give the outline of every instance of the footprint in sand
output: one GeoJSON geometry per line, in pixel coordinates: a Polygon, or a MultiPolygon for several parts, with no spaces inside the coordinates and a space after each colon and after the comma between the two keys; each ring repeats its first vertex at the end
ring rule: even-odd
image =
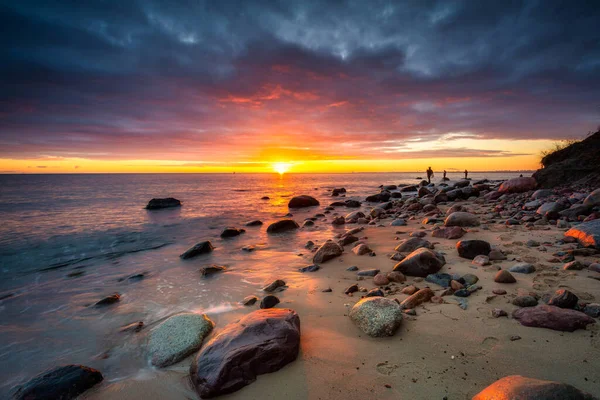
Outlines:
{"type": "Polygon", "coordinates": [[[379,363],[377,364],[376,368],[379,373],[383,375],[390,376],[395,375],[394,373],[399,367],[399,366],[395,364],[391,364],[386,361],[385,362],[379,363]]]}
{"type": "Polygon", "coordinates": [[[499,342],[499,339],[495,337],[486,337],[481,343],[480,348],[478,351],[465,353],[469,356],[474,357],[478,357],[487,355],[499,342]]]}

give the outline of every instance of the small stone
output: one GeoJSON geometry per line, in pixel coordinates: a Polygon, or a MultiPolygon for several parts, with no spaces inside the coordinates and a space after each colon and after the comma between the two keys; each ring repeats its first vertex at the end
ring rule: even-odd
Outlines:
{"type": "Polygon", "coordinates": [[[269,309],[280,303],[280,301],[276,296],[272,295],[267,295],[261,300],[260,307],[262,309],[269,309]]]}
{"type": "Polygon", "coordinates": [[[515,273],[528,274],[532,273],[536,271],[535,267],[531,264],[527,263],[518,263],[509,269],[509,271],[515,273]]]}
{"type": "Polygon", "coordinates": [[[111,305],[116,303],[120,301],[121,297],[119,293],[115,293],[102,299],[95,303],[95,307],[101,307],[111,305]]]}
{"type": "Polygon", "coordinates": [[[508,316],[507,312],[501,309],[497,308],[496,308],[492,310],[492,316],[495,318],[503,317],[507,317],[508,316]]]}
{"type": "Polygon", "coordinates": [[[379,286],[383,286],[388,285],[390,281],[389,280],[386,275],[379,273],[378,274],[374,276],[373,281],[375,285],[379,286]]]}
{"type": "Polygon", "coordinates": [[[410,285],[410,286],[403,288],[401,292],[404,294],[411,295],[417,292],[419,289],[413,285],[410,285]]]}
{"type": "Polygon", "coordinates": [[[373,288],[375,289],[371,289],[364,297],[385,297],[385,295],[383,291],[379,288],[373,288]]]}
{"type": "Polygon", "coordinates": [[[358,291],[359,289],[358,284],[353,284],[344,291],[344,293],[348,295],[358,291]]]}
{"type": "Polygon", "coordinates": [[[510,337],[510,341],[514,341],[522,339],[521,338],[521,337],[517,335],[513,335],[510,337]]]}
{"type": "Polygon", "coordinates": [[[212,265],[208,265],[210,266],[200,267],[199,271],[202,277],[206,277],[213,274],[220,272],[222,272],[226,270],[226,266],[212,265]]]}
{"type": "Polygon", "coordinates": [[[422,303],[430,300],[434,295],[433,291],[429,288],[424,288],[419,290],[403,301],[401,303],[402,308],[414,308],[422,303]]]}
{"type": "Polygon", "coordinates": [[[497,283],[514,283],[517,281],[514,277],[509,271],[505,270],[501,270],[495,275],[494,280],[497,283]]]}
{"type": "Polygon", "coordinates": [[[497,250],[491,250],[488,256],[490,261],[506,260],[507,258],[501,251],[497,250]]]}
{"type": "Polygon", "coordinates": [[[251,295],[246,297],[242,300],[242,304],[245,306],[250,306],[255,304],[259,299],[257,296],[251,295]]]}
{"type": "Polygon", "coordinates": [[[484,255],[478,255],[473,259],[472,264],[482,266],[489,265],[490,263],[489,257],[484,255]]]}
{"type": "Polygon", "coordinates": [[[345,270],[348,271],[352,271],[350,272],[357,271],[358,271],[359,268],[356,266],[353,266],[349,267],[345,270]]]}
{"type": "Polygon", "coordinates": [[[503,295],[507,294],[507,291],[503,289],[493,289],[492,293],[496,294],[497,295],[503,295]]]}
{"type": "Polygon", "coordinates": [[[583,310],[584,313],[591,317],[596,318],[600,317],[600,304],[596,303],[590,303],[585,306],[583,310]]]}
{"type": "Polygon", "coordinates": [[[520,307],[533,307],[537,305],[538,303],[537,299],[535,297],[526,295],[527,296],[519,296],[514,299],[513,298],[512,304],[517,306],[520,307]]]}
{"type": "Polygon", "coordinates": [[[577,296],[571,292],[565,289],[561,289],[556,291],[554,295],[552,296],[548,302],[548,305],[557,306],[557,307],[570,309],[575,308],[579,300],[577,296]]]}
{"type": "Polygon", "coordinates": [[[387,274],[387,279],[391,282],[402,283],[406,281],[406,277],[401,272],[397,271],[392,271],[387,274]]]}
{"type": "Polygon", "coordinates": [[[320,266],[313,264],[312,265],[306,266],[298,269],[298,271],[302,273],[311,272],[315,272],[319,270],[320,268],[320,266]]]}
{"type": "Polygon", "coordinates": [[[282,280],[278,279],[263,288],[262,290],[266,292],[272,292],[284,290],[282,289],[286,284],[286,282],[282,280]]]}
{"type": "Polygon", "coordinates": [[[464,287],[461,283],[455,280],[452,280],[450,283],[451,288],[456,291],[457,290],[463,289],[464,287]]]}
{"type": "Polygon", "coordinates": [[[378,269],[369,269],[367,270],[360,271],[356,274],[359,276],[368,277],[373,277],[379,274],[380,270],[378,269]]]}

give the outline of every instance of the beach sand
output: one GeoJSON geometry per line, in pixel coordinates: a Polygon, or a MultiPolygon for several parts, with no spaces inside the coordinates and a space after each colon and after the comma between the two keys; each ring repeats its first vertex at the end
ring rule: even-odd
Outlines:
{"type": "MultiPolygon", "coordinates": [[[[523,225],[487,224],[487,228],[466,228],[469,232],[459,240],[482,238],[506,253],[509,260],[493,262],[492,266],[473,266],[470,260],[459,258],[455,247],[457,240],[431,238],[432,225],[423,225],[418,217],[402,227],[389,226],[390,219],[380,221],[386,226],[367,226],[358,236],[376,252],[377,257],[357,256],[350,252],[353,245],[347,246],[342,256],[322,264],[319,271],[310,274],[310,278],[277,294],[281,301],[278,307],[294,309],[300,316],[302,333],[300,354],[297,360],[277,372],[259,376],[255,383],[221,399],[445,399],[468,399],[499,378],[516,374],[534,378],[565,382],[593,394],[600,394],[600,340],[598,323],[571,333],[522,326],[509,315],[517,308],[509,302],[519,293],[533,291],[541,295],[564,288],[570,290],[584,302],[597,302],[600,298],[600,281],[587,277],[598,273],[587,271],[562,271],[562,264],[548,261],[557,250],[574,246],[554,244],[566,230],[546,225],[528,229],[523,225]],[[424,229],[427,234],[425,238],[435,244],[435,250],[445,254],[446,264],[440,272],[478,275],[482,289],[467,298],[467,310],[460,309],[454,296],[444,296],[445,304],[424,303],[416,308],[416,316],[405,315],[401,328],[390,338],[371,338],[354,325],[348,316],[349,309],[360,299],[360,292],[350,296],[344,294],[344,289],[358,281],[356,274],[345,269],[356,264],[360,270],[376,268],[384,272],[391,271],[396,262],[388,259],[399,239],[407,238],[410,232],[424,229]],[[500,284],[493,281],[497,266],[507,269],[520,261],[534,264],[538,271],[528,275],[515,273],[517,284],[500,284]],[[509,317],[493,318],[491,312],[496,307],[508,312],[509,317]],[[530,239],[541,242],[547,251],[524,245],[530,239]],[[507,295],[493,295],[492,289],[506,289],[507,295]],[[321,292],[330,286],[332,293],[321,292]],[[511,340],[516,335],[522,339],[511,340]]],[[[188,370],[193,357],[163,370],[146,370],[142,376],[121,381],[107,381],[82,395],[86,399],[190,399],[197,398],[189,380],[188,370]]],[[[216,323],[215,332],[259,306],[255,306],[211,316],[216,323]]],[[[463,204],[476,214],[489,213],[493,205],[456,202],[439,208],[445,211],[451,204],[463,204]]],[[[413,284],[420,288],[429,286],[439,295],[444,288],[408,276],[405,283],[393,285],[401,287],[413,284]]],[[[357,283],[367,289],[375,288],[371,277],[357,283]]],[[[577,257],[577,260],[598,262],[599,256],[577,257]]],[[[403,300],[407,295],[397,293],[388,297],[403,300]]],[[[311,264],[312,254],[307,250],[303,256],[311,264]]],[[[352,223],[346,229],[358,226],[352,223]]]]}

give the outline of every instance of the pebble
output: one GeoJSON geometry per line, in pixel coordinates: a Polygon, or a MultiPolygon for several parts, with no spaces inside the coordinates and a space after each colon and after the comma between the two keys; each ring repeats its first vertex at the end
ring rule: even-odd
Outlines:
{"type": "Polygon", "coordinates": [[[497,283],[514,283],[517,281],[514,277],[509,271],[505,270],[501,270],[495,275],[494,280],[497,283]]]}
{"type": "Polygon", "coordinates": [[[492,310],[492,316],[495,318],[503,317],[507,317],[508,316],[507,312],[499,308],[496,308],[492,310]]]}

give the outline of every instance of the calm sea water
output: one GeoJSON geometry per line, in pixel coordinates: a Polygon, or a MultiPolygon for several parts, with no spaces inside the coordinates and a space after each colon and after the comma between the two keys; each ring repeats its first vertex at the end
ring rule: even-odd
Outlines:
{"type": "MultiPolygon", "coordinates": [[[[257,294],[262,286],[274,277],[299,284],[311,277],[296,270],[307,263],[298,256],[307,240],[322,241],[332,237],[336,229],[327,223],[283,237],[265,235],[266,226],[288,213],[287,203],[293,195],[309,194],[320,200],[322,207],[334,201],[328,192],[335,187],[346,187],[346,198],[364,199],[365,195],[377,193],[380,184],[418,184],[416,173],[386,173],[382,174],[253,174],[242,174],[0,175],[0,397],[5,397],[10,388],[45,369],[59,364],[80,363],[99,368],[114,380],[134,375],[148,366],[140,343],[142,335],[124,338],[118,331],[121,326],[141,319],[148,325],[176,312],[187,310],[207,312],[212,316],[239,309],[238,301],[250,294],[257,294]],[[201,240],[211,240],[217,248],[211,255],[184,261],[177,256],[201,240]],[[242,227],[245,221],[261,219],[266,224],[234,239],[219,239],[220,230],[228,226],[242,227]],[[181,208],[147,212],[143,207],[152,197],[176,197],[184,203],[181,208]],[[227,265],[228,272],[210,280],[198,279],[198,267],[212,263],[227,265]],[[119,306],[99,309],[88,306],[101,298],[115,292],[123,295],[119,306]],[[142,281],[122,280],[141,271],[147,275],[142,281]],[[240,250],[244,245],[256,245],[256,251],[250,253],[240,250]]],[[[473,173],[470,178],[499,180],[519,175],[514,173],[473,173]]],[[[294,218],[299,222],[316,213],[316,209],[294,211],[294,218]]],[[[463,174],[448,174],[449,179],[459,179],[463,174]]]]}

